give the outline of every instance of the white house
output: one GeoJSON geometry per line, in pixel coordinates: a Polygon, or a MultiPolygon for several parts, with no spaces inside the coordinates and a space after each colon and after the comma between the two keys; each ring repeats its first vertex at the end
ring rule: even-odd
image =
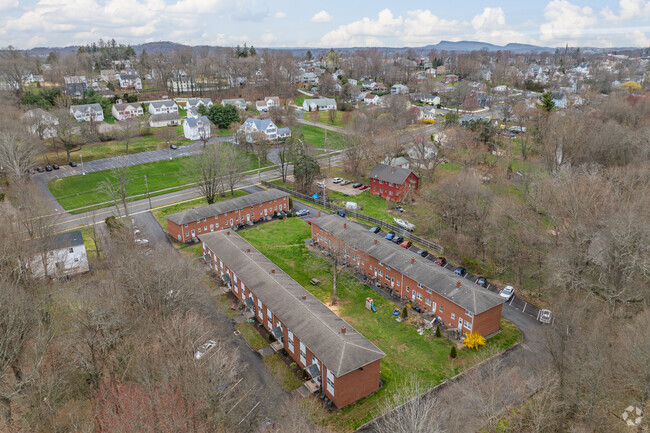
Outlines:
{"type": "Polygon", "coordinates": [[[269,109],[274,108],[279,108],[281,104],[280,101],[279,97],[275,96],[271,96],[273,97],[265,97],[265,101],[269,109]]]}
{"type": "Polygon", "coordinates": [[[400,84],[394,84],[391,88],[391,94],[407,94],[409,93],[409,89],[406,85],[400,84]]]}
{"type": "Polygon", "coordinates": [[[379,96],[374,94],[369,93],[365,95],[364,100],[363,100],[365,104],[370,105],[379,105],[381,104],[381,100],[379,96]]]}
{"type": "Polygon", "coordinates": [[[436,106],[440,104],[441,100],[439,96],[429,95],[425,95],[420,99],[422,103],[426,103],[427,104],[436,106]]]}
{"type": "Polygon", "coordinates": [[[222,106],[228,105],[232,105],[236,106],[239,110],[244,111],[246,110],[246,103],[244,99],[242,98],[236,98],[232,99],[224,99],[220,102],[222,106]]]}
{"type": "Polygon", "coordinates": [[[213,106],[213,102],[212,102],[211,98],[189,98],[186,103],[186,109],[190,109],[191,108],[197,110],[198,110],[199,106],[203,105],[204,106],[208,109],[213,106]]]}
{"type": "Polygon", "coordinates": [[[364,81],[362,84],[362,90],[373,90],[377,85],[377,83],[373,81],[364,81]]]}
{"type": "Polygon", "coordinates": [[[256,133],[264,133],[269,140],[274,140],[278,138],[278,129],[271,119],[261,119],[249,118],[240,126],[239,131],[244,133],[247,142],[253,142],[256,133]]]}
{"type": "Polygon", "coordinates": [[[64,233],[32,241],[32,246],[40,251],[33,259],[29,261],[28,267],[35,276],[44,278],[46,274],[50,276],[63,276],[89,271],[88,260],[83,238],[81,231],[78,230],[73,232],[64,233]],[[41,256],[44,251],[45,257],[41,256]]]}
{"type": "Polygon", "coordinates": [[[171,100],[162,100],[160,101],[153,101],[149,103],[148,110],[151,114],[170,113],[174,112],[178,112],[178,106],[175,101],[171,100]]]}
{"type": "Polygon", "coordinates": [[[172,112],[170,113],[164,113],[154,114],[150,116],[149,121],[149,127],[155,127],[176,126],[181,124],[181,120],[180,115],[176,112],[172,112]]]}
{"type": "Polygon", "coordinates": [[[183,124],[183,128],[184,134],[187,139],[193,140],[197,140],[211,136],[211,123],[206,116],[200,116],[196,118],[188,118],[184,119],[183,124]]]}
{"type": "Polygon", "coordinates": [[[337,104],[335,100],[330,98],[321,98],[317,99],[305,99],[302,107],[304,111],[318,111],[337,110],[337,104]]]}
{"type": "Polygon", "coordinates": [[[137,90],[142,90],[142,82],[139,76],[134,72],[131,73],[119,74],[118,78],[120,83],[120,87],[123,89],[129,88],[133,88],[137,90]]]}
{"type": "Polygon", "coordinates": [[[39,135],[44,139],[50,139],[57,136],[57,132],[55,126],[59,123],[56,117],[40,108],[35,108],[27,111],[23,116],[23,118],[28,120],[29,124],[29,128],[32,134],[39,135]]]}
{"type": "Polygon", "coordinates": [[[120,103],[113,105],[111,111],[114,117],[119,121],[136,117],[140,117],[145,113],[141,105],[137,103],[120,103]]]}
{"type": "Polygon", "coordinates": [[[74,105],[70,107],[70,111],[77,121],[88,121],[92,120],[98,122],[104,121],[104,114],[101,105],[97,103],[92,104],[78,105],[74,105]]]}
{"type": "Polygon", "coordinates": [[[171,88],[173,92],[189,92],[193,90],[197,89],[197,85],[194,79],[189,77],[180,77],[180,76],[174,79],[170,79],[168,83],[171,88]]]}
{"type": "Polygon", "coordinates": [[[106,70],[101,70],[100,73],[101,79],[106,82],[115,81],[117,77],[117,72],[113,69],[108,69],[106,70]]]}
{"type": "Polygon", "coordinates": [[[566,108],[567,106],[567,98],[565,94],[561,93],[554,93],[552,95],[553,97],[553,101],[555,105],[555,107],[560,108],[566,108]]]}

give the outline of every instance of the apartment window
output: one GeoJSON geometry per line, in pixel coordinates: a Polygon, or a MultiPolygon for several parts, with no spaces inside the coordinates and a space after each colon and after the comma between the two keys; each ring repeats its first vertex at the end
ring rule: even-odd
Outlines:
{"type": "Polygon", "coordinates": [[[380,270],[377,271],[379,276],[383,276],[383,272],[380,270]]]}
{"type": "Polygon", "coordinates": [[[382,193],[383,193],[383,192],[382,188],[379,188],[379,192],[382,193]]]}
{"type": "Polygon", "coordinates": [[[441,314],[444,310],[443,306],[442,307],[441,305],[439,310],[441,314]]]}
{"type": "Polygon", "coordinates": [[[400,288],[400,281],[399,280],[396,282],[398,288],[399,286],[400,288]]]}
{"type": "Polygon", "coordinates": [[[198,232],[201,233],[202,231],[201,227],[198,227],[198,232]]]}
{"type": "Polygon", "coordinates": [[[468,310],[465,310],[465,315],[469,317],[473,317],[473,313],[468,310]]]}
{"type": "Polygon", "coordinates": [[[385,278],[386,280],[390,280],[390,276],[387,274],[386,273],[385,278]]]}
{"type": "Polygon", "coordinates": [[[451,319],[454,320],[455,319],[455,315],[453,312],[451,315],[451,319]]]}
{"type": "Polygon", "coordinates": [[[422,288],[423,287],[421,283],[418,282],[417,285],[418,288],[422,288]]]}
{"type": "Polygon", "coordinates": [[[389,191],[389,195],[392,196],[393,196],[393,191],[389,191]]]}
{"type": "Polygon", "coordinates": [[[472,323],[467,321],[464,321],[464,327],[469,330],[471,331],[472,327],[472,323]]]}
{"type": "Polygon", "coordinates": [[[429,298],[425,298],[425,304],[429,306],[431,306],[431,300],[429,298]]]}
{"type": "Polygon", "coordinates": [[[288,330],[288,347],[291,352],[295,351],[294,350],[294,340],[292,331],[288,330]]]}
{"type": "Polygon", "coordinates": [[[418,300],[422,300],[423,299],[422,294],[418,292],[417,294],[417,298],[418,300]]]}
{"type": "Polygon", "coordinates": [[[186,232],[186,236],[189,236],[189,232],[186,232]]]}
{"type": "Polygon", "coordinates": [[[410,287],[408,286],[406,286],[406,291],[409,292],[410,292],[410,287]]]}
{"type": "Polygon", "coordinates": [[[204,231],[207,231],[207,226],[204,226],[204,231]]]}

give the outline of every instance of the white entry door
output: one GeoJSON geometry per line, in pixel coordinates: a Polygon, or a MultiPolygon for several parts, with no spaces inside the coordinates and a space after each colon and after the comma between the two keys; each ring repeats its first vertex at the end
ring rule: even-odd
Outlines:
{"type": "Polygon", "coordinates": [[[394,288],[394,278],[391,277],[390,282],[391,288],[394,288]]]}
{"type": "Polygon", "coordinates": [[[415,301],[416,297],[416,291],[414,290],[412,290],[412,297],[411,295],[412,301],[415,301]]]}
{"type": "Polygon", "coordinates": [[[462,331],[463,324],[463,320],[460,316],[458,319],[458,329],[462,331]]]}
{"type": "Polygon", "coordinates": [[[266,209],[264,209],[264,215],[265,217],[268,216],[268,210],[266,209]]]}
{"type": "Polygon", "coordinates": [[[214,224],[210,224],[210,231],[213,232],[214,230],[214,224]]]}
{"type": "Polygon", "coordinates": [[[195,230],[193,230],[195,229],[191,230],[191,233],[192,239],[195,238],[195,230]]]}

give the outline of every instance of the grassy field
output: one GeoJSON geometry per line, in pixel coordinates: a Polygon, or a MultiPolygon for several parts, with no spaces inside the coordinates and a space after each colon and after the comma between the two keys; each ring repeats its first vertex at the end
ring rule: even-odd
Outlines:
{"type": "Polygon", "coordinates": [[[346,147],[344,134],[338,132],[330,131],[311,125],[299,124],[292,129],[292,136],[297,137],[303,134],[305,142],[317,148],[338,149],[343,149],[346,147]]]}
{"type": "Polygon", "coordinates": [[[303,113],[305,119],[311,121],[318,122],[326,124],[340,127],[344,127],[345,125],[342,120],[344,111],[335,111],[336,115],[334,123],[330,122],[330,112],[328,111],[307,112],[303,113]]]}
{"type": "MultiPolygon", "coordinates": [[[[49,189],[64,209],[68,210],[105,202],[111,199],[102,189],[101,185],[107,179],[111,181],[115,179],[110,170],[102,171],[89,173],[84,176],[78,175],[55,179],[51,180],[48,184],[49,189]]],[[[170,160],[164,160],[131,166],[130,173],[132,180],[129,184],[127,190],[129,196],[146,193],[146,187],[143,176],[147,175],[149,190],[153,192],[194,182],[193,176],[188,172],[187,167],[189,156],[170,160]]],[[[257,158],[251,155],[248,160],[248,166],[246,170],[256,169],[258,165],[257,158]]]]}
{"type": "MultiPolygon", "coordinates": [[[[111,141],[107,142],[100,142],[83,146],[80,150],[71,154],[72,161],[79,163],[81,154],[85,162],[105,158],[124,155],[126,151],[126,147],[123,141],[111,141]]],[[[131,140],[129,144],[129,154],[138,153],[165,148],[168,146],[153,135],[150,136],[138,137],[131,140]]],[[[67,158],[64,150],[57,152],[49,152],[46,157],[50,164],[56,164],[63,165],[67,164],[67,158]]],[[[180,139],[174,141],[174,144],[181,145],[191,143],[192,140],[180,139]]],[[[44,157],[43,164],[47,163],[44,157]]]]}
{"type": "Polygon", "coordinates": [[[236,328],[240,331],[242,336],[253,350],[258,350],[269,345],[269,344],[258,332],[254,327],[258,324],[254,323],[243,322],[236,325],[236,328]]]}
{"type": "MultiPolygon", "coordinates": [[[[153,210],[153,215],[161,225],[166,233],[168,230],[168,226],[166,216],[189,209],[206,205],[207,204],[204,198],[199,198],[197,199],[175,204],[153,210]]],[[[217,202],[247,195],[247,193],[241,190],[235,190],[233,196],[228,192],[225,196],[217,198],[217,202]]]]}
{"type": "Polygon", "coordinates": [[[294,99],[294,102],[298,107],[302,107],[303,103],[305,99],[313,99],[313,97],[308,96],[301,93],[294,99]]]}
{"type": "MultiPolygon", "coordinates": [[[[496,348],[504,348],[520,339],[519,330],[503,321],[503,332],[489,341],[487,347],[477,352],[461,348],[457,360],[450,360],[448,356],[452,343],[444,338],[438,339],[430,335],[420,336],[414,326],[406,322],[398,323],[391,314],[396,305],[378,295],[349,274],[341,274],[339,278],[338,290],[339,302],[336,312],[362,334],[387,354],[382,361],[382,377],[385,384],[380,391],[330,416],[329,423],[339,431],[350,431],[377,415],[378,405],[395,390],[398,384],[415,379],[420,380],[430,387],[478,362],[493,353],[496,348]],[[378,313],[372,313],[365,309],[365,297],[372,297],[378,313]]],[[[331,275],[326,271],[323,259],[308,250],[302,241],[310,236],[309,225],[297,218],[289,218],[242,231],[240,234],[309,291],[325,303],[330,301],[332,288],[331,275]],[[317,278],[322,282],[318,287],[309,284],[310,278],[317,278]]]]}
{"type": "Polygon", "coordinates": [[[294,390],[302,386],[302,382],[290,369],[283,360],[279,358],[276,354],[272,354],[263,358],[263,361],[274,375],[283,388],[289,391],[294,390]]]}

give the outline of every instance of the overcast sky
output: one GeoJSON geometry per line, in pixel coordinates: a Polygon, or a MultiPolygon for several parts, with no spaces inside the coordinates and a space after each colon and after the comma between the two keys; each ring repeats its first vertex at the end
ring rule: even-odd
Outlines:
{"type": "Polygon", "coordinates": [[[228,46],[246,43],[261,47],[287,47],[420,46],[437,43],[441,40],[472,40],[503,44],[511,42],[553,46],[650,46],[650,0],[558,0],[546,1],[512,0],[493,2],[482,0],[443,1],[331,0],[326,2],[277,0],[0,0],[0,46],[12,45],[18,48],[77,45],[114,37],[118,42],[134,44],[155,41],[170,41],[194,45],[202,44],[228,46]]]}

